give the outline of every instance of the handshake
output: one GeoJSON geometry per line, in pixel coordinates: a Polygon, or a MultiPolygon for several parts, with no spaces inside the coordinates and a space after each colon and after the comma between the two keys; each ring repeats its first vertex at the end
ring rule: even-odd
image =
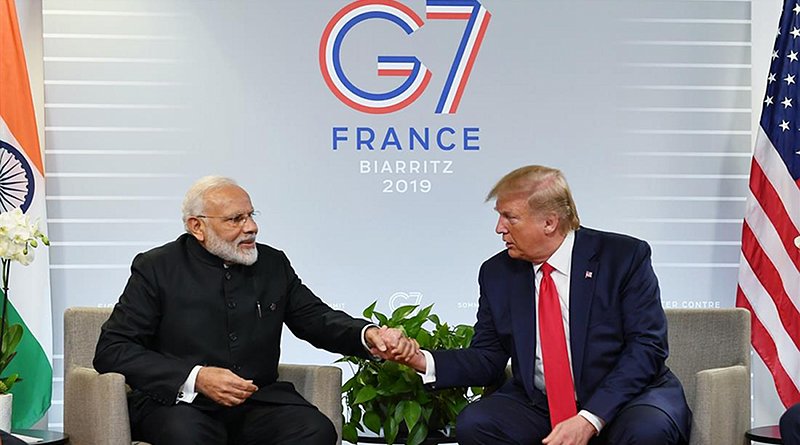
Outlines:
{"type": "Polygon", "coordinates": [[[384,326],[379,328],[374,326],[368,328],[365,333],[365,339],[371,354],[381,359],[394,361],[411,367],[422,373],[425,369],[425,360],[424,355],[420,352],[419,345],[416,340],[406,337],[401,330],[384,326]]]}

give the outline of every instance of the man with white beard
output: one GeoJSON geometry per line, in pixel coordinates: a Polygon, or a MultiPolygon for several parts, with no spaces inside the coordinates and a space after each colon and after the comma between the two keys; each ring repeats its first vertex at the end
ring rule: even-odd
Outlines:
{"type": "Polygon", "coordinates": [[[330,308],[301,283],[283,252],[255,241],[258,227],[254,219],[257,214],[246,191],[229,178],[210,176],[199,179],[187,192],[183,205],[183,220],[187,232],[172,242],[138,255],[133,261],[131,276],[109,320],[103,326],[93,364],[98,371],[123,373],[132,389],[128,399],[133,438],[155,444],[245,445],[266,444],[334,444],[338,438],[331,422],[277,375],[282,327],[284,322],[296,336],[331,352],[365,357],[410,358],[419,349],[415,342],[402,336],[399,331],[373,325],[330,308]]]}

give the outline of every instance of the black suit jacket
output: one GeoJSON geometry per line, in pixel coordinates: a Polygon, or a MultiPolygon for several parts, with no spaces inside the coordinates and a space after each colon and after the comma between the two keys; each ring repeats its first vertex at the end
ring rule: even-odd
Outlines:
{"type": "MultiPolygon", "coordinates": [[[[103,325],[95,354],[94,365],[98,372],[119,372],[133,389],[131,407],[135,409],[154,402],[166,405],[175,403],[180,388],[196,364],[226,368],[247,379],[252,379],[259,389],[251,398],[265,403],[308,404],[289,383],[278,382],[277,367],[279,359],[282,328],[284,322],[294,334],[319,348],[348,355],[369,356],[361,344],[361,331],[368,321],[355,319],[326,305],[306,287],[295,273],[284,253],[265,245],[258,244],[258,261],[251,266],[233,265],[225,268],[221,259],[205,250],[192,235],[184,234],[175,241],[136,256],[132,265],[130,278],[108,321],[103,325]]],[[[213,410],[217,405],[199,394],[194,404],[213,410]]]]}

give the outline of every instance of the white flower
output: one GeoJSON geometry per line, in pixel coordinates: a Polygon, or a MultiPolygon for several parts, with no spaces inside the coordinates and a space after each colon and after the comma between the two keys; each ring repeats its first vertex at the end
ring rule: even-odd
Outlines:
{"type": "Polygon", "coordinates": [[[24,265],[30,264],[34,258],[34,252],[33,248],[37,246],[39,241],[49,245],[49,242],[44,234],[40,231],[38,221],[31,222],[28,216],[23,213],[21,209],[16,208],[7,212],[0,213],[0,258],[7,261],[16,261],[24,265]]]}

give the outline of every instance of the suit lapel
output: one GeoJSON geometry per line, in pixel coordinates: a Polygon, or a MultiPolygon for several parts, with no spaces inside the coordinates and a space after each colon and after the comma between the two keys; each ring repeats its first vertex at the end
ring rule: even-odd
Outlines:
{"type": "Polygon", "coordinates": [[[570,337],[573,372],[577,393],[582,394],[579,387],[583,366],[583,361],[587,339],[587,332],[589,317],[597,274],[598,265],[595,257],[596,249],[595,239],[590,230],[582,228],[576,231],[575,243],[573,247],[570,283],[570,337]]]}
{"type": "Polygon", "coordinates": [[[513,273],[509,285],[509,294],[511,298],[511,316],[514,342],[517,350],[516,355],[519,365],[523,383],[529,394],[534,390],[533,381],[535,354],[536,331],[535,298],[533,267],[527,261],[513,261],[513,273]]]}

